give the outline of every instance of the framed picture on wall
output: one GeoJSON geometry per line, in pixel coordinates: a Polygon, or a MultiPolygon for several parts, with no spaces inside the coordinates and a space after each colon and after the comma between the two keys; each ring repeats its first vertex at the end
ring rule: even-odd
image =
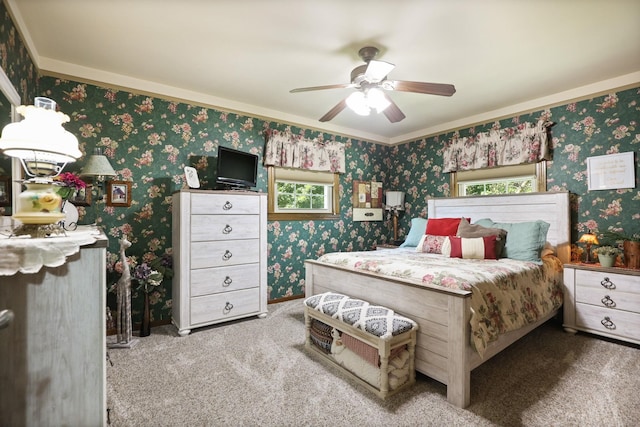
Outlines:
{"type": "Polygon", "coordinates": [[[86,178],[83,178],[86,184],[86,188],[76,190],[74,194],[68,200],[76,206],[91,206],[92,192],[92,182],[86,178]]]}
{"type": "Polygon", "coordinates": [[[12,203],[12,182],[10,176],[0,176],[0,207],[10,207],[12,203]]]}
{"type": "Polygon", "coordinates": [[[634,152],[626,152],[590,157],[586,158],[588,181],[588,191],[601,190],[608,190],[628,188],[635,188],[635,182],[634,152]]]}
{"type": "Polygon", "coordinates": [[[107,206],[122,207],[127,207],[131,206],[131,193],[132,185],[131,181],[117,181],[108,181],[106,194],[107,198],[106,203],[107,206]]]}

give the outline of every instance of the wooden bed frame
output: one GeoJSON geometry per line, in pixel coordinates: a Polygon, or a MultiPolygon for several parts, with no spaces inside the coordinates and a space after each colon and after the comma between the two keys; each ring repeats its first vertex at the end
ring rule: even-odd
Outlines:
{"type": "MultiPolygon", "coordinates": [[[[355,272],[343,267],[323,264],[313,260],[306,260],[305,297],[329,291],[338,292],[391,308],[419,323],[415,362],[416,370],[446,385],[448,402],[463,408],[470,404],[470,381],[471,371],[555,315],[557,310],[535,323],[503,335],[489,346],[483,358],[470,346],[470,313],[471,293],[467,291],[447,289],[426,284],[422,285],[406,283],[399,279],[380,277],[368,272],[355,272]]],[[[472,222],[484,218],[490,218],[496,222],[524,222],[540,219],[550,224],[547,240],[557,248],[557,255],[564,264],[570,261],[570,229],[569,196],[568,192],[556,192],[501,196],[487,196],[432,199],[428,201],[428,218],[457,217],[470,217],[472,222]]]]}

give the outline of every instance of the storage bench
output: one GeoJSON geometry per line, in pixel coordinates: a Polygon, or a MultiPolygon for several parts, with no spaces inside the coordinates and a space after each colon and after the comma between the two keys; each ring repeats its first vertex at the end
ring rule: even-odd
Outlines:
{"type": "Polygon", "coordinates": [[[365,301],[351,298],[342,294],[329,292],[312,296],[304,300],[305,326],[306,333],[305,348],[322,356],[322,360],[327,360],[338,366],[346,374],[357,382],[383,399],[414,383],[415,379],[415,369],[414,360],[417,324],[412,320],[394,313],[391,309],[381,306],[372,305],[365,301]]]}

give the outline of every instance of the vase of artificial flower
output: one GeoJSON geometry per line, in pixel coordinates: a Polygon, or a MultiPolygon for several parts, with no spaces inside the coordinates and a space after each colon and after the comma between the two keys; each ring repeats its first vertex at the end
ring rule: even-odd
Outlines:
{"type": "Polygon", "coordinates": [[[61,196],[64,201],[68,200],[72,195],[81,190],[86,188],[86,184],[79,176],[74,173],[70,172],[64,172],[54,178],[54,181],[57,186],[57,193],[61,196]]]}
{"type": "Polygon", "coordinates": [[[134,280],[139,284],[138,289],[143,292],[143,305],[142,316],[140,326],[140,337],[144,337],[149,336],[151,332],[150,327],[150,293],[155,288],[160,285],[165,277],[172,278],[172,258],[170,254],[164,254],[163,256],[156,258],[149,262],[144,262],[136,266],[132,273],[132,280],[134,280]]]}
{"type": "Polygon", "coordinates": [[[618,248],[610,246],[601,246],[597,248],[593,251],[597,254],[599,263],[603,267],[613,267],[618,255],[622,252],[618,248]]]}
{"type": "Polygon", "coordinates": [[[150,335],[150,310],[149,293],[153,288],[161,283],[163,276],[159,271],[153,269],[147,262],[143,262],[135,267],[132,274],[132,280],[135,280],[139,285],[138,290],[143,291],[143,304],[142,317],[140,325],[140,337],[145,337],[150,335]]]}
{"type": "Polygon", "coordinates": [[[627,268],[636,269],[640,269],[640,233],[625,233],[621,231],[620,232],[612,231],[607,231],[602,233],[603,237],[618,242],[622,242],[624,259],[624,266],[627,268]]]}
{"type": "Polygon", "coordinates": [[[151,332],[150,327],[150,312],[149,293],[144,291],[143,308],[142,317],[139,334],[140,337],[144,337],[149,336],[151,332]]]}

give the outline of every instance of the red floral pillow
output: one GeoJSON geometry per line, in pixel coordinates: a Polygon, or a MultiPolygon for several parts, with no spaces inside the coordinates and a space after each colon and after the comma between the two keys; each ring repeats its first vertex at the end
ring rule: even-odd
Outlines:
{"type": "Polygon", "coordinates": [[[419,252],[437,254],[442,254],[442,247],[444,242],[447,238],[447,236],[439,236],[429,235],[425,234],[421,239],[419,243],[416,248],[416,251],[419,252]]]}

